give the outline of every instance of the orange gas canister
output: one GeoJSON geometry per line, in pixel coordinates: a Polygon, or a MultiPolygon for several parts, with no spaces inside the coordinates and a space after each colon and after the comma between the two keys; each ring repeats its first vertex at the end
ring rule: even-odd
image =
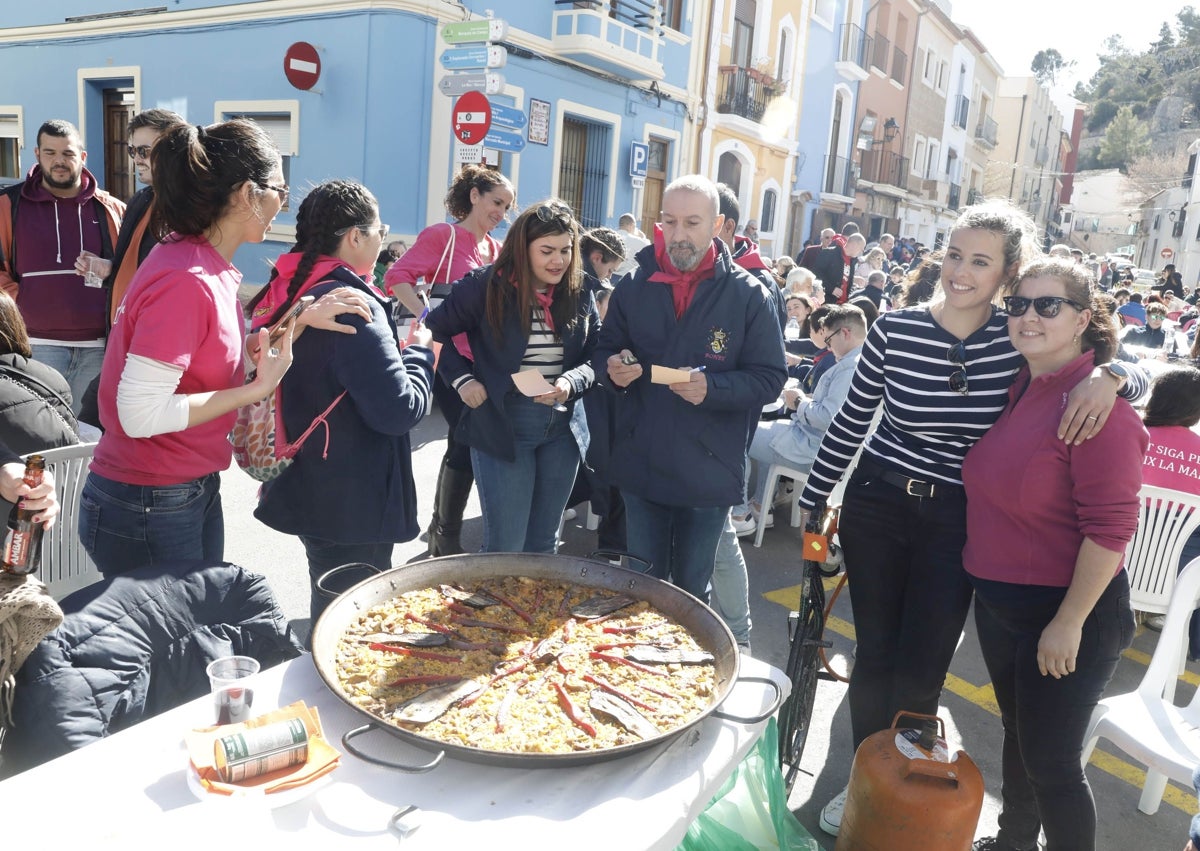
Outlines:
{"type": "Polygon", "coordinates": [[[979,769],[970,757],[961,750],[951,756],[946,745],[944,724],[938,717],[902,712],[896,715],[892,728],[873,734],[861,743],[854,759],[835,851],[970,851],[982,806],[983,782],[979,769]],[[921,730],[898,727],[901,718],[922,719],[921,730]]]}

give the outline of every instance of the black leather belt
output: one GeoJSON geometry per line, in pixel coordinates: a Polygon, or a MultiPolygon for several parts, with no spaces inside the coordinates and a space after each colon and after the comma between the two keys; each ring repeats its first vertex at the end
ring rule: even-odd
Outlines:
{"type": "Polygon", "coordinates": [[[859,469],[905,492],[908,496],[932,499],[960,499],[965,497],[965,491],[962,485],[939,482],[933,482],[910,478],[900,473],[890,470],[870,461],[860,460],[859,469]]]}

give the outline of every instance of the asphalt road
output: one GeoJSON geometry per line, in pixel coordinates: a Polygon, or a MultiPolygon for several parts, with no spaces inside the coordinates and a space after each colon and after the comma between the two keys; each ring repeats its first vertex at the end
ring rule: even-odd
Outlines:
{"type": "MultiPolygon", "coordinates": [[[[1197,799],[1193,791],[1172,784],[1158,813],[1150,817],[1137,811],[1142,769],[1118,751],[1109,751],[1102,742],[1088,769],[1099,815],[1097,848],[1103,851],[1135,848],[1174,851],[1184,847],[1191,814],[1197,811],[1197,799]]],[[[1001,731],[992,693],[974,634],[972,616],[948,678],[939,715],[946,721],[952,748],[963,748],[981,767],[987,792],[976,836],[994,835],[999,803],[1001,731]]],[[[307,633],[308,583],[303,549],[297,539],[274,532],[252,518],[258,484],[235,467],[223,474],[222,489],[227,530],[226,558],[266,574],[298,633],[307,633]]],[[[812,731],[788,805],[823,848],[832,849],[835,842],[816,827],[820,808],[846,784],[852,759],[845,683],[830,680],[819,683],[812,731]]],[[[788,527],[783,513],[776,528],[767,531],[761,550],[753,547],[750,537],[742,541],[750,575],[754,655],[783,669],[788,652],[787,615],[798,599],[799,530],[788,527]]],[[[428,525],[438,465],[444,448],[445,424],[436,409],[413,433],[414,472],[418,491],[418,511],[422,529],[428,525]]],[[[851,661],[854,629],[845,592],[835,604],[827,630],[832,669],[844,673],[851,661]]],[[[1110,694],[1135,690],[1159,635],[1140,629],[1133,648],[1125,656],[1109,689],[1110,694]]],[[[586,556],[594,546],[595,534],[584,529],[582,505],[579,518],[566,524],[561,552],[586,556]]],[[[482,529],[477,495],[472,495],[462,538],[469,551],[479,547],[482,529]]],[[[424,558],[426,545],[420,539],[396,546],[392,563],[399,565],[424,558]]],[[[1200,681],[1197,665],[1190,665],[1176,697],[1179,702],[1189,700],[1200,681]]]]}

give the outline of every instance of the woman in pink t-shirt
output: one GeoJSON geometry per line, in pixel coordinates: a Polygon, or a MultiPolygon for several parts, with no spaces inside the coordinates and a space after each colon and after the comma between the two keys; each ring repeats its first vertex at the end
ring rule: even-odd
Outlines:
{"type": "Polygon", "coordinates": [[[280,156],[268,135],[252,121],[234,120],[205,128],[179,123],[166,129],[151,151],[155,197],[152,226],[162,240],[136,272],[110,332],[99,388],[100,415],[106,430],[97,447],[82,495],[79,531],[84,547],[106,577],[149,564],[196,559],[222,561],[224,532],[218,473],[231,463],[229,433],[237,408],[265,398],[278,384],[291,362],[291,329],[273,347],[263,332],[256,380],[244,385],[242,316],[237,296],[241,276],[231,260],[244,242],[261,242],[287,197],[280,156]]]}
{"type": "MultiPolygon", "coordinates": [[[[467,165],[457,174],[445,198],[445,206],[456,223],[441,223],[425,228],[408,251],[394,263],[385,276],[385,290],[392,294],[415,316],[421,318],[426,306],[417,292],[419,279],[423,280],[422,295],[428,295],[430,307],[436,307],[446,297],[452,284],[474,269],[495,262],[502,244],[489,233],[504,220],[516,197],[512,185],[504,175],[483,166],[467,165]]],[[[464,389],[463,396],[448,386],[439,373],[435,379],[433,394],[448,424],[447,447],[441,463],[428,538],[430,556],[461,554],[460,536],[463,513],[474,481],[469,448],[455,440],[455,429],[465,407],[473,401],[478,406],[478,384],[464,389]]],[[[465,333],[454,337],[454,346],[468,361],[472,359],[465,333]]]]}

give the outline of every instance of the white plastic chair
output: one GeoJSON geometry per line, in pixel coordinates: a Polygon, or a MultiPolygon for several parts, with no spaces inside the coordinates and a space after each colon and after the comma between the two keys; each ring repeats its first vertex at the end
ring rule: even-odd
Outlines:
{"type": "Polygon", "coordinates": [[[1127,754],[1148,767],[1138,810],[1154,815],[1160,804],[1169,778],[1191,787],[1192,772],[1200,762],[1200,689],[1186,707],[1175,706],[1171,697],[1165,695],[1167,685],[1174,682],[1186,654],[1185,648],[1191,615],[1200,594],[1200,557],[1190,562],[1174,583],[1174,597],[1168,609],[1165,624],[1151,661],[1136,691],[1102,699],[1094,711],[1085,740],[1083,763],[1085,768],[1099,737],[1107,739],[1127,754]]]}
{"type": "MultiPolygon", "coordinates": [[[[1172,598],[1183,547],[1191,535],[1200,525],[1200,496],[1144,484],[1138,494],[1141,502],[1138,529],[1126,550],[1126,567],[1131,587],[1131,607],[1136,611],[1158,614],[1167,612],[1172,598]]],[[[1167,699],[1173,699],[1177,679],[1171,678],[1165,685],[1167,699]]],[[[1186,658],[1186,653],[1181,658],[1179,672],[1183,671],[1186,658]]],[[[1182,648],[1186,646],[1186,633],[1180,640],[1182,648]]]]}
{"type": "Polygon", "coordinates": [[[38,452],[45,458],[47,471],[52,473],[60,506],[60,513],[53,528],[43,536],[41,566],[37,574],[56,600],[103,578],[84,549],[78,535],[78,511],[81,494],[96,443],[87,443],[38,452]]]}
{"type": "MultiPolygon", "coordinates": [[[[785,477],[791,478],[795,482],[791,502],[790,526],[799,527],[801,510],[799,500],[808,472],[801,471],[779,464],[770,464],[767,470],[766,477],[765,502],[773,501],[776,487],[780,478],[785,477]]],[[[765,528],[765,517],[772,509],[769,504],[764,504],[760,509],[760,514],[755,535],[754,546],[761,547],[765,528]]]]}

